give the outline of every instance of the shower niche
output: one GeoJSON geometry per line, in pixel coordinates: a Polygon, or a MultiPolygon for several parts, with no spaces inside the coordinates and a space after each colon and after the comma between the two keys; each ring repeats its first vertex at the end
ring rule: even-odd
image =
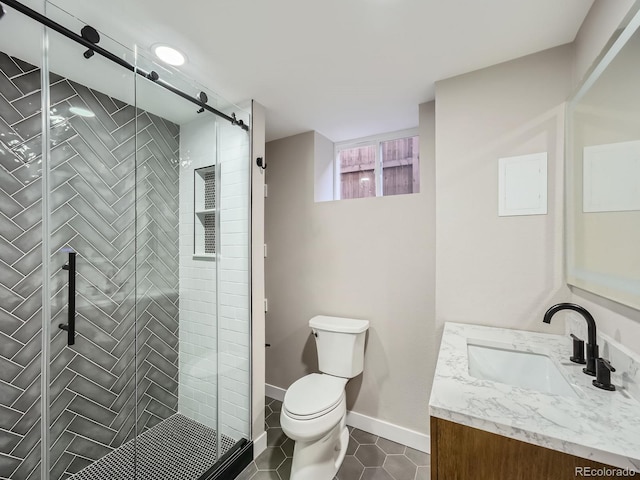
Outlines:
{"type": "Polygon", "coordinates": [[[216,255],[216,178],[215,165],[211,165],[194,170],[194,259],[214,260],[216,255]]]}

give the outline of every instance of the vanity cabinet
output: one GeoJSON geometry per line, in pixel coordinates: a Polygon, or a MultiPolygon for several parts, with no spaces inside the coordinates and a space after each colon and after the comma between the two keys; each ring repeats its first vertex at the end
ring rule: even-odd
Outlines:
{"type": "Polygon", "coordinates": [[[576,475],[576,467],[588,467],[593,470],[617,468],[561,452],[542,447],[438,418],[432,416],[430,421],[431,429],[431,480],[567,480],[579,478],[596,478],[600,479],[621,478],[613,476],[586,476],[576,475]]]}

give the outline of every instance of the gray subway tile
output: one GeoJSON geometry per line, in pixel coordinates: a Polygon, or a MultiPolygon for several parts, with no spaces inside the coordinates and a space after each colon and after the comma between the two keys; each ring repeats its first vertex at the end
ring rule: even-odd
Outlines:
{"type": "MultiPolygon", "coordinates": [[[[171,386],[175,393],[170,392],[170,391],[160,387],[156,384],[151,381],[145,393],[151,397],[155,400],[159,402],[164,406],[170,409],[174,412],[177,410],[178,397],[177,396],[177,382],[171,386]]],[[[150,369],[151,371],[155,369],[150,369]]]]}
{"type": "Polygon", "coordinates": [[[13,267],[24,277],[15,281],[13,291],[23,297],[28,297],[35,290],[42,285],[41,271],[42,259],[42,252],[40,248],[34,248],[29,252],[22,256],[20,260],[14,263],[13,267]]]}
{"type": "Polygon", "coordinates": [[[162,404],[158,401],[156,399],[152,398],[148,405],[147,410],[157,416],[164,419],[167,418],[173,414],[176,413],[176,409],[172,409],[162,404]]]}
{"type": "Polygon", "coordinates": [[[20,67],[23,72],[28,72],[32,70],[37,69],[38,67],[34,65],[20,59],[16,57],[11,57],[14,62],[19,67],[20,67]]]}
{"type": "MultiPolygon", "coordinates": [[[[23,208],[20,213],[13,217],[13,221],[24,230],[27,230],[37,223],[40,222],[42,214],[42,209],[41,202],[37,201],[31,205],[27,208],[23,208]]],[[[6,229],[9,225],[6,224],[2,227],[6,229]]]]}
{"type": "MultiPolygon", "coordinates": [[[[14,131],[19,134],[21,138],[25,141],[34,137],[40,136],[42,133],[42,120],[41,113],[39,112],[31,116],[20,120],[12,124],[14,131]]],[[[2,103],[0,100],[0,108],[2,108],[2,103]]],[[[4,114],[3,117],[7,122],[7,120],[4,114]]]]}
{"type": "Polygon", "coordinates": [[[91,322],[83,322],[84,328],[77,330],[76,341],[74,348],[77,353],[87,358],[90,358],[92,362],[98,365],[109,372],[118,360],[103,349],[101,345],[97,345],[87,339],[84,335],[84,331],[91,322]]]}
{"type": "Polygon", "coordinates": [[[69,404],[76,396],[76,394],[65,389],[61,394],[56,397],[52,397],[50,409],[50,417],[54,422],[64,414],[75,415],[74,413],[67,410],[69,404]]]}
{"type": "Polygon", "coordinates": [[[111,116],[119,109],[114,102],[112,98],[102,93],[95,90],[91,89],[91,92],[100,103],[107,113],[111,116]]]}
{"type": "MultiPolygon", "coordinates": [[[[2,229],[1,233],[4,238],[10,241],[12,240],[22,233],[22,230],[16,227],[10,219],[14,218],[19,213],[22,211],[23,207],[11,197],[3,191],[0,190],[0,219],[2,219],[2,229]]],[[[37,222],[37,218],[33,223],[37,222]]]]}
{"type": "Polygon", "coordinates": [[[0,382],[0,404],[5,405],[12,405],[20,396],[23,393],[23,389],[18,388],[13,385],[8,383],[0,382]]]}
{"type": "Polygon", "coordinates": [[[3,173],[0,176],[0,189],[9,195],[13,195],[24,186],[21,182],[16,179],[14,175],[3,173]]]}
{"type": "Polygon", "coordinates": [[[64,82],[59,82],[50,86],[50,100],[52,106],[63,101],[75,95],[75,93],[67,81],[62,81],[64,82]]]}
{"type": "Polygon", "coordinates": [[[36,448],[33,448],[30,453],[26,456],[19,466],[14,472],[11,479],[17,480],[21,480],[25,479],[30,476],[33,471],[39,467],[40,461],[40,449],[36,448]]]}
{"type": "MultiPolygon", "coordinates": [[[[0,344],[2,344],[2,356],[6,358],[10,359],[18,352],[23,348],[23,344],[8,336],[1,332],[0,333],[0,344]]],[[[0,301],[2,301],[2,288],[5,288],[0,286],[0,301]]]]}
{"type": "Polygon", "coordinates": [[[42,229],[41,222],[37,223],[14,240],[10,246],[17,256],[11,253],[11,257],[4,253],[2,254],[2,258],[10,258],[12,263],[19,259],[26,252],[28,252],[41,244],[42,236],[42,229]]]}
{"type": "MultiPolygon", "coordinates": [[[[16,87],[25,95],[39,90],[41,89],[41,76],[39,70],[33,70],[31,71],[14,77],[11,80],[16,87]]],[[[4,91],[0,86],[0,91],[4,91]]]]}
{"type": "Polygon", "coordinates": [[[15,85],[4,73],[5,72],[0,72],[0,91],[7,100],[14,101],[24,95],[22,93],[15,85]]]}
{"type": "Polygon", "coordinates": [[[23,118],[19,111],[0,94],[0,117],[5,125],[5,128],[0,127],[5,135],[3,142],[8,145],[10,144],[10,139],[23,140],[16,135],[14,130],[7,127],[22,120],[23,118]],[[6,136],[8,133],[9,137],[6,136]]]}
{"type": "MultiPolygon", "coordinates": [[[[76,354],[72,349],[66,348],[66,344],[64,336],[64,332],[57,332],[57,337],[51,342],[52,348],[55,348],[56,352],[51,354],[53,359],[50,364],[50,373],[53,383],[59,382],[58,376],[67,368],[68,364],[72,361],[76,354]]],[[[51,396],[55,398],[66,385],[63,385],[58,391],[51,396]]],[[[72,378],[67,378],[67,382],[71,382],[72,378]]]]}
{"type": "MultiPolygon", "coordinates": [[[[30,94],[26,96],[22,96],[22,95],[17,88],[13,87],[11,95],[16,97],[14,99],[8,98],[12,103],[13,107],[25,118],[29,117],[39,111],[41,106],[41,96],[39,91],[30,94]],[[15,96],[17,92],[18,96],[15,96]]],[[[1,91],[5,91],[0,86],[1,91]]]]}
{"type": "Polygon", "coordinates": [[[12,426],[18,422],[22,416],[22,412],[10,409],[5,406],[0,404],[0,429],[10,430],[12,426]]]}
{"type": "MultiPolygon", "coordinates": [[[[0,357],[0,380],[9,383],[22,371],[22,367],[10,361],[4,357],[4,350],[3,353],[0,357]]],[[[0,341],[2,341],[1,337],[0,341]]]]}
{"type": "Polygon", "coordinates": [[[50,398],[57,399],[64,392],[66,388],[70,383],[76,375],[76,374],[69,369],[65,369],[51,381],[49,389],[50,394],[50,398]]]}
{"type": "Polygon", "coordinates": [[[86,418],[76,416],[69,426],[68,431],[84,436],[106,445],[110,444],[112,440],[117,432],[104,425],[95,422],[86,418]]]}
{"type": "MultiPolygon", "coordinates": [[[[119,143],[122,143],[134,137],[136,130],[136,124],[134,121],[130,121],[127,123],[119,123],[118,128],[111,132],[112,137],[119,143]]],[[[130,116],[133,117],[133,115],[130,116]]]]}
{"type": "Polygon", "coordinates": [[[93,94],[91,89],[75,82],[70,82],[73,87],[88,107],[95,115],[94,119],[99,118],[110,131],[114,130],[117,126],[111,117],[111,115],[106,111],[104,107],[93,94]]]}
{"type": "Polygon", "coordinates": [[[96,363],[94,363],[79,355],[78,355],[70,362],[69,366],[72,370],[81,374],[86,377],[90,378],[104,388],[108,388],[114,384],[116,377],[96,363]]]}
{"type": "Polygon", "coordinates": [[[116,415],[116,413],[103,407],[97,403],[79,396],[76,396],[71,402],[68,407],[69,410],[85,417],[91,419],[104,425],[110,425],[116,415]]]}
{"type": "Polygon", "coordinates": [[[12,335],[13,339],[23,343],[27,343],[35,335],[40,331],[42,318],[41,311],[41,286],[17,309],[12,313],[20,318],[28,318],[17,331],[12,335]]]}
{"type": "Polygon", "coordinates": [[[124,125],[131,121],[135,118],[135,111],[134,107],[130,105],[126,105],[112,115],[112,119],[120,126],[124,125]]]}
{"type": "Polygon", "coordinates": [[[2,451],[10,451],[12,455],[23,458],[37,445],[39,445],[41,438],[41,424],[38,420],[31,428],[26,435],[21,437],[19,443],[15,445],[15,449],[13,451],[10,449],[2,449],[2,451]]]}
{"type": "Polygon", "coordinates": [[[75,474],[93,463],[93,461],[82,458],[83,457],[76,456],[66,469],[67,473],[75,474]]]}
{"type": "MultiPolygon", "coordinates": [[[[39,332],[31,338],[11,359],[14,362],[22,366],[25,366],[29,364],[33,358],[40,354],[41,348],[41,336],[39,332]]],[[[4,351],[4,344],[3,349],[4,351]]]]}
{"type": "Polygon", "coordinates": [[[158,130],[160,134],[162,139],[166,142],[170,150],[174,153],[179,150],[179,141],[177,135],[179,130],[175,129],[170,130],[168,126],[166,121],[160,117],[150,114],[150,118],[154,125],[158,130]]]}
{"type": "Polygon", "coordinates": [[[52,466],[50,470],[50,478],[53,479],[67,480],[65,473],[68,467],[76,456],[66,453],[62,450],[63,451],[58,452],[58,455],[54,457],[52,456],[51,460],[52,466]]]}
{"type": "MultiPolygon", "coordinates": [[[[31,385],[34,380],[39,377],[41,369],[40,355],[35,356],[30,364],[22,370],[22,371],[12,382],[14,386],[24,389],[31,385]]],[[[0,400],[3,404],[10,404],[9,402],[5,402],[0,400]]],[[[0,397],[2,394],[0,392],[0,397]]]]}
{"type": "Polygon", "coordinates": [[[101,405],[106,408],[110,407],[117,397],[117,395],[94,382],[80,375],[76,375],[67,387],[70,391],[95,400],[101,405]]]}
{"type": "MultiPolygon", "coordinates": [[[[12,452],[16,446],[18,446],[22,441],[24,437],[22,435],[18,435],[10,431],[2,430],[0,433],[0,452],[2,452],[0,455],[0,477],[2,474],[2,459],[1,455],[5,452],[12,452]]],[[[12,454],[15,456],[17,454],[12,454]]]]}
{"type": "MultiPolygon", "coordinates": [[[[36,382],[37,386],[30,393],[31,397],[25,397],[23,401],[33,401],[32,405],[24,413],[20,418],[20,420],[13,426],[12,430],[19,434],[25,435],[35,424],[40,422],[41,418],[40,386],[38,381],[36,382]]],[[[16,403],[20,402],[20,399],[19,399],[16,403]]]]}
{"type": "Polygon", "coordinates": [[[9,55],[3,52],[0,52],[0,69],[6,76],[10,78],[17,75],[24,73],[16,64],[9,55]]]}
{"type": "Polygon", "coordinates": [[[0,283],[4,285],[9,290],[23,278],[22,274],[11,267],[5,263],[0,259],[0,283]]]}

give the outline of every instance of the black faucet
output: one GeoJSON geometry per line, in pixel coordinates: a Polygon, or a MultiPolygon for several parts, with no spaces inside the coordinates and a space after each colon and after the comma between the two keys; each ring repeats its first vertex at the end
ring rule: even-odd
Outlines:
{"type": "Polygon", "coordinates": [[[588,330],[588,342],[586,348],[586,366],[583,370],[583,372],[594,377],[596,374],[596,360],[599,356],[599,351],[596,338],[596,325],[593,316],[583,307],[576,304],[568,303],[560,303],[550,307],[544,315],[543,322],[549,324],[553,315],[562,310],[572,310],[581,314],[587,322],[588,330]]]}

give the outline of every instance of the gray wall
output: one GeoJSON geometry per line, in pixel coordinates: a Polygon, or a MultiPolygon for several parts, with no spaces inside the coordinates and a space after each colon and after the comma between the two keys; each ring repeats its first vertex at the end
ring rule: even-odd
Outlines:
{"type": "MultiPolygon", "coordinates": [[[[139,432],[175,412],[177,404],[178,170],[178,126],[138,110],[138,157],[135,153],[135,108],[52,74],[51,98],[56,114],[69,119],[52,128],[51,175],[51,282],[52,286],[51,401],[53,479],[75,472],[132,437],[136,420],[134,410],[137,401],[139,432]],[[66,261],[65,246],[78,252],[77,300],[77,344],[67,348],[65,335],[56,325],[66,322],[66,272],[60,270],[66,261]],[[69,106],[88,108],[96,114],[92,119],[69,115],[69,106]],[[134,303],[136,262],[138,286],[138,324],[136,332],[134,303]],[[136,255],[136,160],[138,167],[137,177],[138,213],[136,255]],[[135,394],[135,368],[138,372],[138,398],[135,394]],[[136,334],[139,351],[134,363],[136,334]]],[[[0,53],[1,180],[0,200],[0,318],[0,377],[3,381],[0,402],[0,476],[14,479],[38,478],[40,427],[40,358],[42,316],[41,199],[40,71],[34,67],[0,53]]]]}
{"type": "Polygon", "coordinates": [[[348,409],[423,433],[428,433],[427,404],[434,362],[434,186],[434,107],[432,102],[420,108],[421,193],[388,197],[314,203],[314,154],[319,144],[330,142],[314,131],[267,143],[266,154],[269,166],[266,179],[269,191],[265,209],[265,234],[269,254],[265,260],[266,290],[269,306],[266,318],[266,341],[272,345],[266,352],[266,382],[284,389],[304,375],[317,370],[316,348],[308,326],[310,317],[321,314],[368,319],[371,323],[366,346],[364,374],[348,382],[348,409]]]}
{"type": "Polygon", "coordinates": [[[560,321],[548,327],[541,322],[544,311],[552,304],[565,299],[569,293],[563,279],[563,201],[564,103],[571,91],[573,47],[565,45],[439,82],[436,86],[436,252],[436,314],[438,333],[441,334],[444,322],[449,321],[558,333],[563,331],[560,321]],[[548,152],[548,215],[498,217],[498,158],[537,152],[548,152]]]}

